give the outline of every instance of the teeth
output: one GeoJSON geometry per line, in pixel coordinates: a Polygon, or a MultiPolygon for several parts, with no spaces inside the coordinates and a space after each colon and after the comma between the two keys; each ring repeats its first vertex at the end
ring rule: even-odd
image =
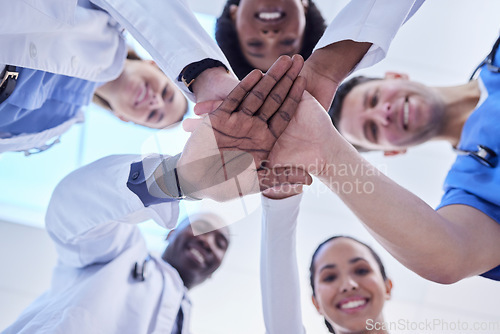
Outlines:
{"type": "Polygon", "coordinates": [[[143,87],[143,88],[140,95],[137,99],[137,103],[143,102],[141,101],[145,98],[147,91],[146,87],[143,87]]]}
{"type": "Polygon", "coordinates": [[[258,14],[259,19],[264,20],[275,20],[281,18],[281,13],[279,12],[263,12],[258,14]]]}
{"type": "Polygon", "coordinates": [[[404,108],[404,117],[403,122],[404,120],[404,126],[406,127],[408,126],[409,116],[409,105],[408,98],[405,99],[404,108]]]}
{"type": "Polygon", "coordinates": [[[199,262],[202,264],[206,263],[205,262],[203,255],[196,249],[192,248],[194,249],[191,249],[190,251],[198,261],[199,262]]]}
{"type": "Polygon", "coordinates": [[[346,303],[342,305],[341,304],[341,309],[350,309],[358,307],[366,304],[366,301],[364,300],[358,300],[356,301],[351,301],[346,303]]]}

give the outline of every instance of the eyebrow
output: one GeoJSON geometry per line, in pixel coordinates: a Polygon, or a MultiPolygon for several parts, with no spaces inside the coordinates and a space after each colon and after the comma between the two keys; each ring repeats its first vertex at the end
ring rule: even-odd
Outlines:
{"type": "Polygon", "coordinates": [[[368,262],[367,263],[369,262],[365,259],[361,257],[357,257],[355,258],[354,258],[348,261],[352,264],[360,261],[368,262]]]}
{"type": "MultiPolygon", "coordinates": [[[[356,257],[354,258],[349,260],[349,263],[353,264],[360,261],[368,262],[367,260],[361,257],[356,257]]],[[[337,267],[337,265],[333,264],[327,264],[320,269],[320,273],[324,270],[329,269],[333,269],[337,267]]]]}

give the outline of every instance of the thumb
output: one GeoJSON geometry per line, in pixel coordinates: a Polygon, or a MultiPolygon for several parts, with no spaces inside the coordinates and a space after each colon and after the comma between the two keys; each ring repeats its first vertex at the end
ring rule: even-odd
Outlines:
{"type": "Polygon", "coordinates": [[[201,123],[203,119],[201,118],[187,118],[189,119],[185,119],[182,123],[182,126],[184,130],[184,131],[189,132],[191,133],[195,131],[196,129],[201,123]]]}
{"type": "Polygon", "coordinates": [[[223,101],[221,100],[209,100],[211,101],[206,101],[197,103],[194,108],[194,113],[197,115],[202,115],[215,111],[220,105],[223,101]]]}

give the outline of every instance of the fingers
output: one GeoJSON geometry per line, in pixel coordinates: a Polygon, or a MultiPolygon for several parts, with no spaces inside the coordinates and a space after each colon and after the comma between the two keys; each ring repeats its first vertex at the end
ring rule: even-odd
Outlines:
{"type": "Polygon", "coordinates": [[[263,74],[260,70],[253,70],[236,86],[218,108],[220,110],[229,114],[237,110],[243,100],[256,84],[260,82],[263,74]]]}
{"type": "Polygon", "coordinates": [[[247,115],[251,116],[256,113],[263,104],[273,88],[282,78],[292,66],[293,63],[290,57],[286,56],[281,56],[271,67],[262,78],[249,93],[247,97],[240,105],[239,111],[247,115]]]}
{"type": "Polygon", "coordinates": [[[195,131],[198,126],[202,123],[203,119],[187,118],[189,119],[185,119],[182,123],[183,130],[190,133],[195,131]]]}
{"type": "Polygon", "coordinates": [[[280,106],[278,111],[272,115],[268,122],[269,126],[269,129],[275,138],[278,138],[283,132],[285,130],[296,111],[300,102],[305,89],[306,84],[306,80],[302,77],[298,77],[295,81],[286,98],[282,105],[280,106]]]}
{"type": "Polygon", "coordinates": [[[263,121],[267,122],[270,117],[277,111],[284,101],[294,82],[298,76],[304,64],[303,58],[299,55],[295,55],[292,59],[292,65],[286,73],[281,79],[274,87],[260,109],[255,115],[262,119],[263,121]]]}
{"type": "Polygon", "coordinates": [[[194,107],[194,113],[199,116],[215,111],[221,104],[223,102],[220,100],[213,100],[209,101],[206,101],[197,103],[194,107]]]}

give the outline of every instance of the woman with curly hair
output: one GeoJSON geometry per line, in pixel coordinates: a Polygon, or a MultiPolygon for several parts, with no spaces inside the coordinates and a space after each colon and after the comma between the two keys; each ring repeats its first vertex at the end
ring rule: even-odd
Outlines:
{"type": "Polygon", "coordinates": [[[300,54],[306,59],[310,56],[316,44],[322,35],[326,27],[325,22],[319,10],[312,0],[228,0],[216,24],[216,40],[229,62],[236,75],[241,79],[255,68],[266,71],[280,55],[287,55],[300,54]]]}

